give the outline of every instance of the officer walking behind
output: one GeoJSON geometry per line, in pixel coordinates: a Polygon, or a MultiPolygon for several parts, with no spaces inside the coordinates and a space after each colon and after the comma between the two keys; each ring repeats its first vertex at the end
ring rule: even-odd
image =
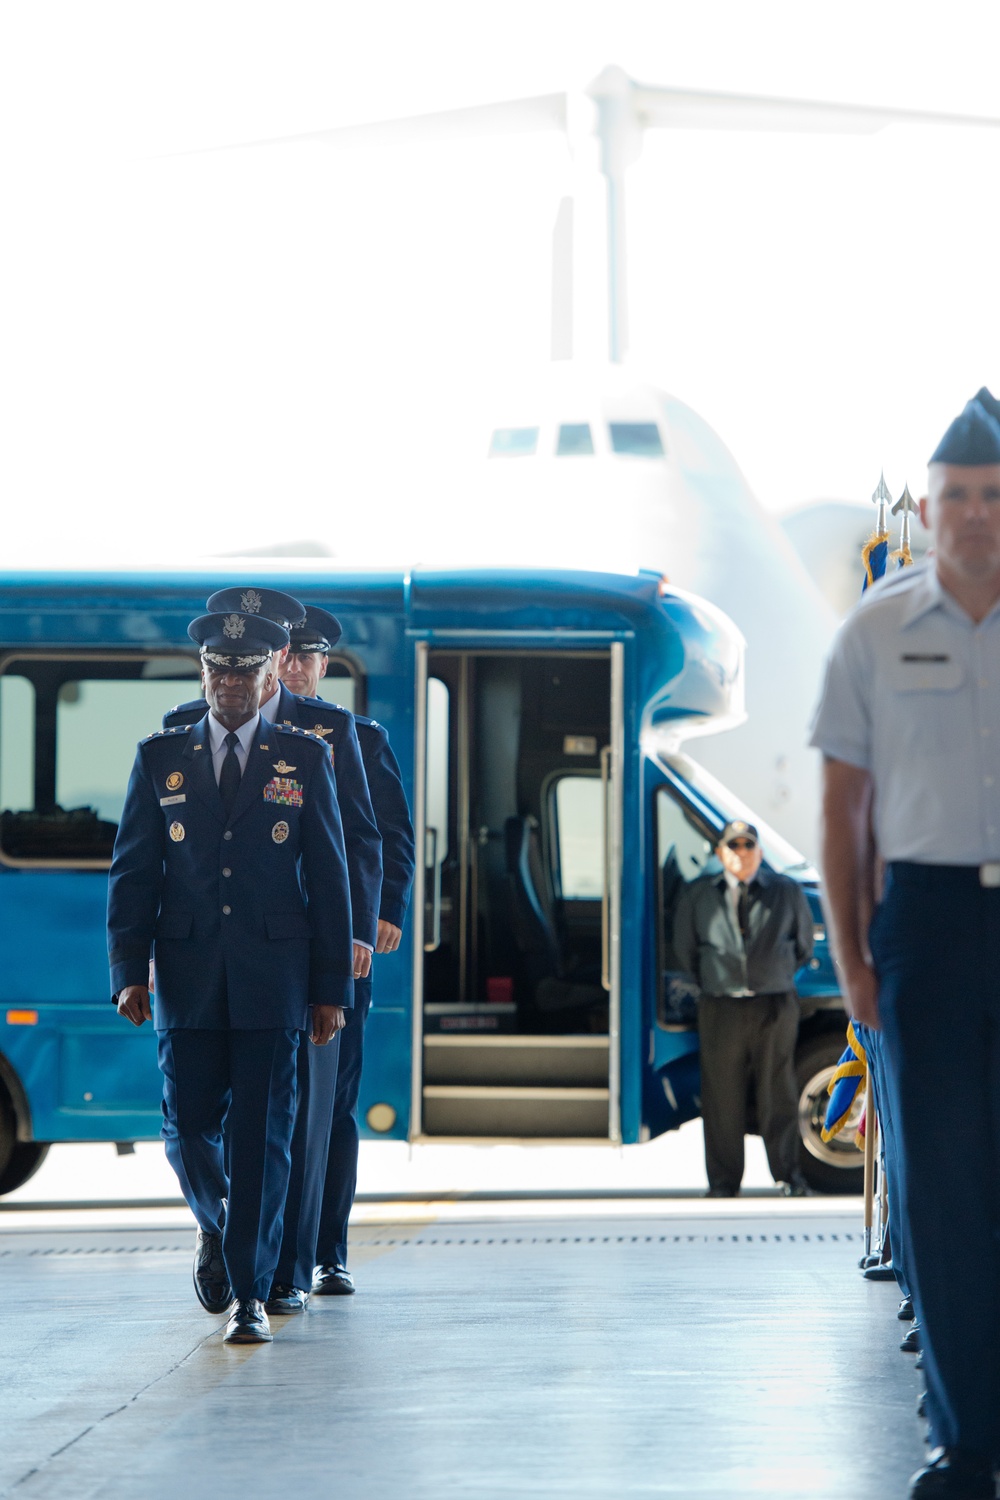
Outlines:
{"type": "MultiPolygon", "coordinates": [[[[359,1143],[358,1102],[362,1070],[364,1030],[372,999],[371,974],[355,982],[355,1001],[342,1034],[332,1122],[325,1139],[314,1134],[305,1146],[309,1175],[319,1174],[322,1207],[314,1258],[316,1263],[311,1285],[317,1295],[353,1294],[355,1286],[347,1265],[348,1222],[356,1188],[359,1143]]],[[[414,873],[414,836],[400,771],[383,726],[364,716],[354,717],[375,818],[382,838],[382,883],[375,954],[394,952],[399,945],[414,873]]],[[[328,668],[328,654],[340,637],[340,627],[335,617],[320,609],[308,607],[304,624],[292,628],[289,649],[279,670],[284,687],[300,699],[321,705],[315,694],[328,668]]],[[[315,1076],[315,1054],[309,1054],[310,1072],[315,1076]]]]}
{"type": "Polygon", "coordinates": [[[220,1313],[236,1298],[226,1333],[227,1342],[267,1342],[271,1336],[262,1303],[270,1289],[279,1251],[296,1093],[296,1054],[305,1031],[322,1047],[341,1029],[354,992],[350,892],[340,816],[329,754],[319,739],[295,729],[266,723],[258,709],[272,651],[287,645],[287,632],[267,619],[233,613],[206,615],[188,630],[201,649],[208,710],[193,728],[155,733],[138,747],[117,837],[109,880],[108,930],[112,987],[120,1012],[137,1026],[154,1017],[147,982],[151,953],[156,967],[155,1023],[163,1082],[166,1153],[199,1226],[195,1262],[196,1289],[204,1305],[220,1313]],[[228,1171],[223,1148],[224,1121],[229,1149],[228,1171]]]}
{"type": "Polygon", "coordinates": [[[897,1140],[898,1213],[893,1222],[906,1227],[906,1266],[921,1327],[933,1453],[910,1484],[913,1497],[994,1497],[994,1466],[1000,1453],[1000,1350],[995,1317],[1000,1308],[1000,914],[1000,425],[975,398],[948,429],[930,460],[928,494],[920,503],[921,520],[933,532],[934,558],[867,592],[834,641],[812,741],[824,754],[823,869],[828,921],[846,1001],[855,1020],[881,1029],[885,1087],[897,1140]],[[873,804],[878,854],[887,862],[882,899],[865,934],[868,814],[873,804]]]}
{"type": "Polygon", "coordinates": [[[704,875],[683,889],[676,912],[673,940],[679,964],[696,979],[702,991],[698,1004],[702,1110],[709,1198],[737,1196],[743,1177],[748,1085],[754,1083],[757,1115],[772,1176],[793,1196],[808,1191],[797,1162],[799,1136],[794,1061],[800,1008],[794,982],[796,970],[812,956],[814,924],[805,894],[795,880],[764,869],[757,828],[739,819],[725,825],[716,851],[723,873],[704,875]]]}

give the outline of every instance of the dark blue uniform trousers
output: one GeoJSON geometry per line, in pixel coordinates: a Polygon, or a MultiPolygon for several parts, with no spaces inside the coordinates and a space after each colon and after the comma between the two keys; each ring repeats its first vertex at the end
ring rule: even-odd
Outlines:
{"type": "Polygon", "coordinates": [[[900,1166],[898,1148],[898,1128],[894,1121],[885,1072],[884,1044],[881,1032],[856,1024],[855,1028],[864,1047],[871,1071],[873,1089],[880,1128],[888,1200],[892,1267],[897,1282],[904,1296],[913,1296],[906,1270],[906,1229],[900,1205],[900,1166]]]}
{"type": "MultiPolygon", "coordinates": [[[[338,1067],[344,1033],[343,1029],[332,1041],[321,1047],[305,1041],[299,1051],[297,1066],[297,1098],[295,1122],[291,1145],[291,1170],[285,1207],[283,1232],[274,1281],[309,1291],[311,1287],[327,1166],[327,1160],[338,1079],[338,1067]]],[[[346,1010],[347,1026],[353,1012],[346,1010]]]]}
{"type": "Polygon", "coordinates": [[[341,1034],[340,1064],[326,1166],[322,1208],[316,1251],[316,1264],[347,1264],[348,1222],[356,1191],[359,1141],[358,1104],[363,1062],[364,1030],[372,999],[372,979],[370,975],[366,980],[355,981],[354,1008],[347,1012],[347,1024],[341,1034]]]}
{"type": "Polygon", "coordinates": [[[267,1299],[281,1243],[283,1210],[289,1179],[296,1090],[296,1056],[302,1034],[296,1030],[174,1029],[161,1032],[158,1039],[159,1064],[164,1077],[163,1128],[166,1154],[199,1227],[205,1232],[222,1232],[223,1255],[236,1297],[267,1299]],[[223,1139],[224,1125],[228,1147],[228,1171],[223,1139]]]}
{"type": "Polygon", "coordinates": [[[873,919],[870,942],[878,980],[886,1092],[898,1142],[899,1207],[905,1227],[906,1267],[922,1329],[932,1441],[993,1457],[1000,1456],[1000,1353],[995,1318],[1000,1308],[1000,890],[980,887],[977,869],[905,864],[889,865],[883,900],[873,919]]]}

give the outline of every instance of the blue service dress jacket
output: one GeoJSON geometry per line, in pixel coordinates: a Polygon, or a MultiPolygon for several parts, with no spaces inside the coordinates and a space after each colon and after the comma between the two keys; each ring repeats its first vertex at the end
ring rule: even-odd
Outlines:
{"type": "MultiPolygon", "coordinates": [[[[382,839],[382,879],[379,918],[402,929],[409,900],[415,869],[415,840],[407,801],[399,768],[384,726],[371,718],[355,714],[354,719],[376,822],[382,839]]],[[[302,705],[325,707],[323,700],[303,697],[302,705]]]]}
{"type": "Polygon", "coordinates": [[[157,732],[139,744],[116,840],[109,880],[108,931],[113,994],[131,984],[147,984],[150,955],[155,961],[154,1025],[158,1029],[307,1029],[310,1005],[353,1005],[353,926],[346,855],[331,759],[322,740],[297,728],[259,721],[232,811],[227,818],[213,769],[206,712],[194,727],[157,732]]]}
{"type": "MultiPolygon", "coordinates": [[[[349,872],[355,938],[375,948],[382,876],[381,837],[372,804],[353,715],[346,709],[319,699],[301,698],[292,694],[281,684],[275,722],[310,730],[328,744],[333,765],[349,872]]],[[[164,715],[163,728],[191,724],[205,715],[206,703],[201,699],[177,706],[164,715]]]]}

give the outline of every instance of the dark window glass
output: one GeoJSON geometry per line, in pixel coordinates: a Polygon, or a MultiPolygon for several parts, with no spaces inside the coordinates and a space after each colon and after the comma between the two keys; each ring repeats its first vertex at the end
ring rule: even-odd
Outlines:
{"type": "Polygon", "coordinates": [[[561,424],[558,431],[557,456],[593,455],[594,451],[593,440],[589,423],[561,424]]]}
{"type": "Polygon", "coordinates": [[[658,427],[655,422],[631,423],[621,423],[611,422],[609,426],[613,452],[617,454],[646,457],[659,457],[664,455],[664,448],[658,427]]]}
{"type": "Polygon", "coordinates": [[[489,457],[528,456],[536,453],[539,431],[539,427],[496,428],[492,435],[489,453],[489,457]]]}

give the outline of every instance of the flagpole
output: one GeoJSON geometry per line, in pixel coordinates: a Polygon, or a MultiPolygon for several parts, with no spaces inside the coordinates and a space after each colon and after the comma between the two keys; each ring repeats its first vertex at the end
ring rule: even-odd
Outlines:
{"type": "Polygon", "coordinates": [[[874,1094],[870,1067],[866,1075],[865,1117],[864,1182],[864,1251],[866,1259],[871,1253],[872,1235],[874,1212],[874,1181],[876,1122],[874,1094]]]}

